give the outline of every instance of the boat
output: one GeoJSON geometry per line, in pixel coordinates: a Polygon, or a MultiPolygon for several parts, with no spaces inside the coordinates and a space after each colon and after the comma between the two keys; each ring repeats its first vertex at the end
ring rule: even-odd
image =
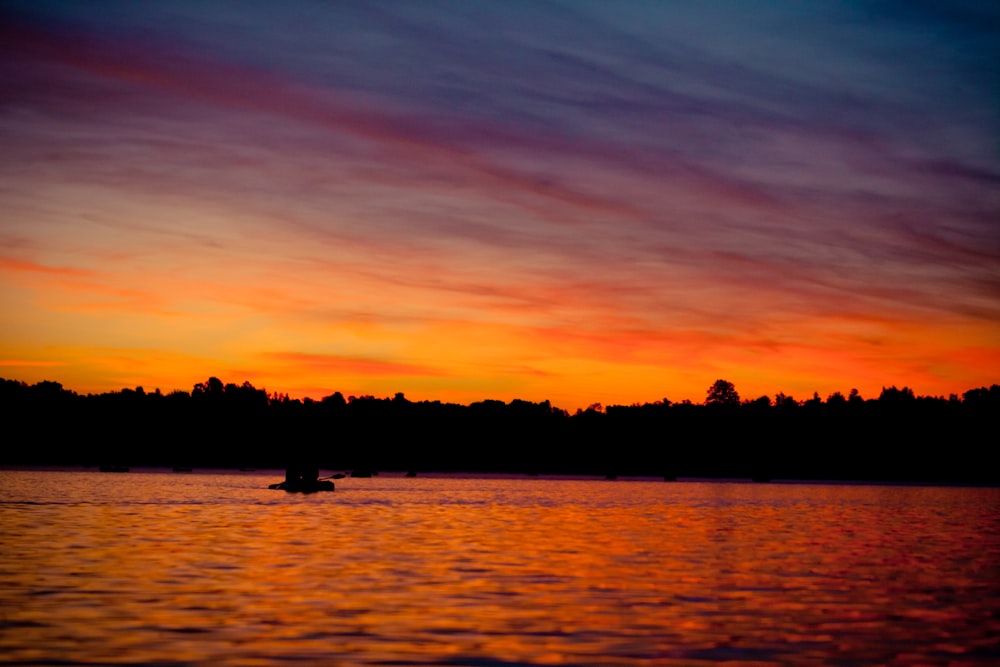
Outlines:
{"type": "Polygon", "coordinates": [[[279,490],[290,492],[310,493],[322,491],[335,491],[335,485],[333,481],[327,480],[306,481],[300,480],[292,480],[269,485],[268,489],[279,490]]]}

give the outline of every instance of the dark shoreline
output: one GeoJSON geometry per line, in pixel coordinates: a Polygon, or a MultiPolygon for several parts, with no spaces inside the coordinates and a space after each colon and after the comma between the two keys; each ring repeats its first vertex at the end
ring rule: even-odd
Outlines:
{"type": "MultiPolygon", "coordinates": [[[[860,479],[856,480],[816,479],[773,479],[762,483],[748,478],[699,477],[684,477],[668,480],[653,475],[626,475],[610,480],[599,474],[541,474],[463,471],[425,471],[411,477],[406,470],[382,471],[373,478],[377,481],[381,479],[451,479],[537,481],[579,481],[583,482],[681,484],[722,484],[798,486],[860,486],[893,487],[968,488],[1000,488],[1000,481],[984,482],[897,480],[860,479]]],[[[99,466],[55,464],[0,464],[0,472],[37,472],[100,473],[99,466]]],[[[232,467],[203,467],[183,472],[187,475],[239,475],[260,477],[270,480],[281,478],[285,471],[277,468],[248,471],[232,467]]],[[[158,474],[175,476],[181,474],[167,466],[137,466],[127,471],[132,474],[158,474]]],[[[324,469],[322,476],[333,473],[324,469]]],[[[345,479],[351,477],[349,473],[344,474],[345,479]]]]}
{"type": "Polygon", "coordinates": [[[83,397],[52,382],[33,385],[0,379],[0,413],[9,433],[26,434],[0,450],[0,466],[103,466],[211,469],[281,469],[295,461],[306,461],[325,470],[390,470],[473,474],[560,475],[617,478],[786,480],[971,485],[1000,485],[1000,471],[993,463],[1000,446],[993,441],[1000,416],[1000,384],[948,398],[918,397],[907,389],[887,388],[877,400],[838,396],[797,402],[780,394],[775,403],[764,397],[749,402],[726,398],[699,404],[664,401],[628,406],[595,407],[572,415],[547,403],[485,401],[465,406],[434,401],[412,402],[400,394],[390,398],[329,396],[318,402],[268,394],[249,385],[225,385],[213,378],[191,392],[147,393],[139,389],[83,397]]]}

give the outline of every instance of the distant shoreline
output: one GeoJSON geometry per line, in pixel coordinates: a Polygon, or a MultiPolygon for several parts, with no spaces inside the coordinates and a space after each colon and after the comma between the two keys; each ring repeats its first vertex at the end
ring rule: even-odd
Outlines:
{"type": "MultiPolygon", "coordinates": [[[[915,481],[899,480],[776,479],[760,482],[745,478],[685,477],[669,480],[649,475],[628,475],[609,480],[599,475],[571,474],[540,474],[463,471],[426,471],[414,476],[421,479],[465,479],[529,481],[579,481],[583,482],[681,484],[727,484],[809,486],[947,487],[964,488],[1000,488],[1000,481],[988,482],[915,481]]],[[[213,468],[204,466],[184,473],[174,471],[171,467],[157,466],[136,466],[128,471],[133,474],[194,475],[240,475],[275,479],[285,474],[283,469],[268,469],[248,471],[230,467],[213,468]]],[[[0,464],[0,472],[36,472],[99,473],[114,477],[115,473],[101,473],[97,466],[54,464],[0,464]]],[[[412,479],[405,470],[381,471],[374,479],[412,479]]],[[[359,486],[370,485],[370,480],[366,478],[361,480],[350,479],[359,486]]],[[[326,476],[335,472],[323,470],[320,476],[326,476]]],[[[345,479],[350,478],[349,471],[345,471],[345,479]]]]}
{"type": "Polygon", "coordinates": [[[1000,472],[993,462],[998,446],[986,440],[1000,421],[1000,385],[970,390],[958,398],[921,397],[906,388],[886,388],[876,400],[838,394],[798,401],[784,395],[742,401],[731,384],[721,380],[713,385],[704,404],[665,401],[627,406],[597,406],[571,415],[547,403],[484,401],[466,406],[432,401],[409,402],[401,393],[391,398],[329,396],[320,401],[300,401],[212,378],[188,393],[159,394],[127,389],[109,394],[80,396],[51,381],[34,385],[0,379],[0,411],[9,432],[27,434],[0,450],[0,465],[60,467],[107,466],[146,468],[282,470],[296,461],[326,470],[389,470],[449,473],[668,479],[837,480],[842,483],[892,483],[988,485],[1000,484],[1000,472]]]}

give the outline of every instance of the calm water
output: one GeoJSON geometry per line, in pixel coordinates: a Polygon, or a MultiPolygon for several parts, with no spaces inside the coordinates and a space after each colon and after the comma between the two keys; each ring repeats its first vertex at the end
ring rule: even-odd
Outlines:
{"type": "Polygon", "coordinates": [[[582,665],[708,664],[984,664],[1000,662],[1000,493],[998,489],[573,480],[379,477],[341,480],[337,492],[304,496],[266,489],[280,475],[252,473],[206,474],[0,471],[0,664],[81,664],[582,665]]]}

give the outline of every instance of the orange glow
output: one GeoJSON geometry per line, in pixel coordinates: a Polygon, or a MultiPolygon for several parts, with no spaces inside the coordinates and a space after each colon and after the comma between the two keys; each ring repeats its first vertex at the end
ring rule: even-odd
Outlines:
{"type": "Polygon", "coordinates": [[[411,400],[475,401],[483,398],[545,400],[570,410],[593,403],[626,404],[662,399],[700,401],[714,377],[732,380],[745,399],[781,391],[802,399],[857,387],[865,397],[877,396],[884,385],[910,386],[920,394],[946,395],[989,383],[1000,362],[997,327],[953,316],[936,322],[918,322],[893,315],[890,311],[832,313],[771,321],[761,312],[734,322],[621,309],[613,292],[541,282],[489,285],[467,262],[427,264],[397,256],[401,269],[416,270],[416,280],[396,283],[398,272],[380,277],[357,262],[317,264],[302,272],[281,258],[248,265],[223,256],[214,264],[180,262],[176,268],[132,275],[129,268],[78,268],[8,257],[0,258],[0,284],[17,307],[6,311],[0,374],[30,382],[53,378],[84,394],[135,386],[187,389],[210,375],[315,399],[332,393],[390,395],[402,390],[411,400]]]}

